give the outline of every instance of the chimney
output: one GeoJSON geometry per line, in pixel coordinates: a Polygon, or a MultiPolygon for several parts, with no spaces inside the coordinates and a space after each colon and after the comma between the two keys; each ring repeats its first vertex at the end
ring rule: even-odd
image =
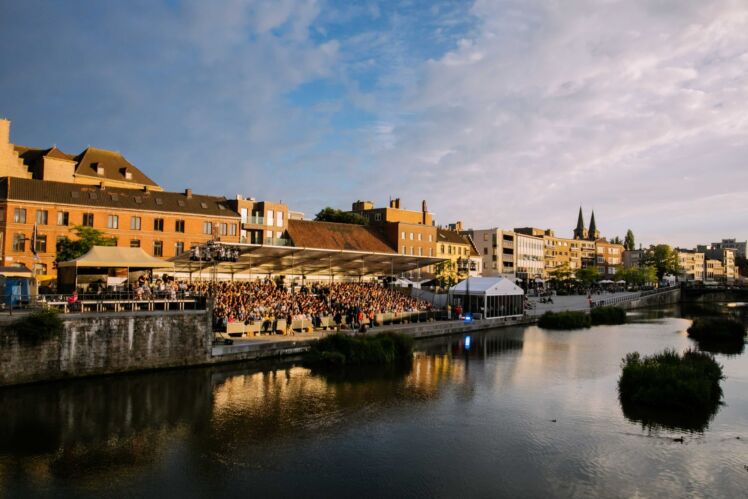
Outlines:
{"type": "Polygon", "coordinates": [[[189,199],[193,198],[192,197],[192,190],[191,188],[187,188],[186,190],[185,188],[185,196],[189,199]]]}
{"type": "Polygon", "coordinates": [[[427,221],[427,212],[428,214],[427,204],[426,200],[422,200],[422,224],[426,225],[427,221]]]}
{"type": "Polygon", "coordinates": [[[0,145],[5,144],[9,144],[10,136],[10,127],[11,123],[8,119],[0,118],[0,145]]]}
{"type": "Polygon", "coordinates": [[[400,209],[400,198],[395,198],[394,202],[395,204],[395,206],[394,206],[396,209],[400,209]]]}

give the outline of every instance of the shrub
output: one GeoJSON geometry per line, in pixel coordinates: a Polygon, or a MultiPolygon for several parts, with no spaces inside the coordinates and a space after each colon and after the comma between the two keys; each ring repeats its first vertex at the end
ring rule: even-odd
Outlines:
{"type": "Polygon", "coordinates": [[[722,395],[720,381],[724,378],[721,367],[710,354],[690,350],[681,355],[672,350],[666,350],[660,353],[643,358],[636,352],[628,354],[623,360],[621,377],[618,382],[619,397],[622,403],[637,407],[641,407],[685,411],[708,411],[718,405],[722,395]]]}
{"type": "Polygon", "coordinates": [[[351,336],[341,333],[329,335],[313,344],[305,359],[306,363],[311,364],[335,366],[350,365],[381,364],[389,364],[408,361],[412,358],[413,339],[406,335],[391,333],[383,333],[372,336],[351,336]]]}
{"type": "Polygon", "coordinates": [[[746,335],[746,330],[742,323],[733,319],[721,317],[699,317],[694,320],[692,324],[688,329],[688,336],[700,342],[736,342],[743,343],[746,335]]]}
{"type": "Polygon", "coordinates": [[[610,325],[625,324],[627,319],[625,310],[619,307],[607,306],[605,307],[601,307],[593,308],[590,313],[591,321],[592,325],[610,325]]]}
{"type": "Polygon", "coordinates": [[[35,344],[57,337],[62,334],[64,328],[64,324],[58,312],[50,309],[33,312],[18,318],[11,323],[10,328],[18,335],[19,341],[35,344]]]}
{"type": "Polygon", "coordinates": [[[539,327],[549,329],[560,329],[565,330],[572,329],[587,328],[591,326],[591,320],[589,315],[584,312],[575,311],[549,312],[543,313],[538,322],[539,327]]]}

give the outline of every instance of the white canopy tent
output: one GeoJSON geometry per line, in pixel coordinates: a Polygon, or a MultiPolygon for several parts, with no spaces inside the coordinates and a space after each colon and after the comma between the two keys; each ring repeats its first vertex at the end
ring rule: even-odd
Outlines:
{"type": "Polygon", "coordinates": [[[449,290],[452,305],[461,305],[466,312],[481,313],[483,318],[491,318],[524,315],[524,291],[509,279],[501,277],[472,277],[462,281],[449,290]]]}

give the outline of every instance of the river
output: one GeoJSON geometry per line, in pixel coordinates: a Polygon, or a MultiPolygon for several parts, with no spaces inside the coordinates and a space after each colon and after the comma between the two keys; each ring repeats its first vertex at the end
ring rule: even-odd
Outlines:
{"type": "Polygon", "coordinates": [[[669,347],[681,351],[694,346],[684,333],[690,322],[673,309],[631,313],[629,324],[566,332],[550,331],[531,326],[419,342],[410,368],[315,374],[293,362],[233,365],[91,379],[0,390],[0,497],[433,497],[744,497],[748,486],[748,356],[716,354],[725,371],[724,402],[712,419],[695,426],[689,420],[661,423],[624,414],[615,392],[622,356],[634,350],[646,355],[669,347]]]}

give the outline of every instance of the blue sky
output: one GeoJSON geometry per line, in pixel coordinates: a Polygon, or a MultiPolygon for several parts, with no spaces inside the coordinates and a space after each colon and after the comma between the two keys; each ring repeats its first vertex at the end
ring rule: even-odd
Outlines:
{"type": "Polygon", "coordinates": [[[471,227],[541,226],[570,236],[579,204],[596,211],[598,225],[607,236],[622,235],[631,227],[641,241],[690,245],[723,237],[747,238],[748,192],[748,108],[748,4],[740,0],[693,1],[689,0],[542,0],[343,2],[305,0],[129,1],[0,1],[0,115],[11,119],[14,143],[78,152],[89,145],[118,150],[169,190],[191,187],[198,192],[281,200],[310,216],[326,205],[345,208],[358,198],[382,204],[395,195],[415,210],[425,198],[440,224],[460,219],[471,227]]]}

